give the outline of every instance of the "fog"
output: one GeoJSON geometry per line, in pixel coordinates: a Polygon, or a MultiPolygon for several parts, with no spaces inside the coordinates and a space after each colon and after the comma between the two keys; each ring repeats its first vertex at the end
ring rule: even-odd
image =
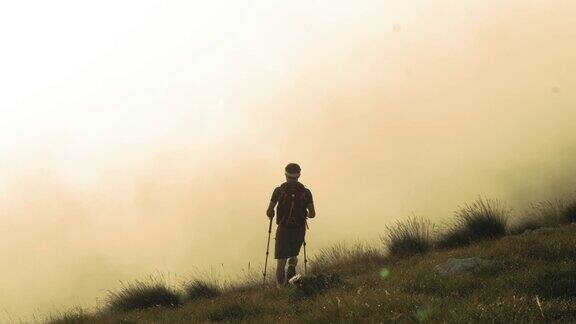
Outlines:
{"type": "Polygon", "coordinates": [[[440,224],[450,219],[457,206],[483,195],[504,200],[520,216],[530,203],[574,193],[575,162],[576,78],[576,5],[571,1],[418,1],[347,2],[323,1],[288,2],[252,1],[239,4],[141,1],[123,5],[105,1],[89,5],[72,2],[18,2],[0,10],[0,37],[3,41],[0,56],[0,159],[0,313],[0,321],[28,320],[77,305],[89,308],[101,304],[108,291],[132,280],[160,274],[175,284],[192,276],[207,275],[233,281],[249,270],[261,272],[267,233],[265,210],[273,189],[282,182],[284,165],[297,161],[303,168],[301,181],[313,191],[318,217],[310,222],[309,256],[334,243],[361,241],[377,244],[387,225],[414,213],[440,224]]]}

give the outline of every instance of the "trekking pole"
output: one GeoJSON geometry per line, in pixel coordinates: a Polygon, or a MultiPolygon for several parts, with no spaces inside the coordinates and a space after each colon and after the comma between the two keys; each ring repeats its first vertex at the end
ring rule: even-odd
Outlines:
{"type": "Polygon", "coordinates": [[[304,258],[304,276],[306,276],[307,268],[307,262],[306,245],[306,241],[303,242],[304,258]]]}
{"type": "MultiPolygon", "coordinates": [[[[305,238],[303,243],[304,261],[304,276],[306,276],[307,269],[307,265],[308,259],[307,261],[306,246],[306,241],[305,238]]],[[[307,217],[305,221],[306,229],[309,230],[309,227],[307,221],[307,217]]]]}
{"type": "Polygon", "coordinates": [[[265,263],[263,275],[263,285],[267,284],[266,283],[266,275],[267,265],[269,253],[269,246],[271,234],[272,222],[273,218],[271,217],[270,216],[269,221],[268,236],[266,254],[265,263]]]}

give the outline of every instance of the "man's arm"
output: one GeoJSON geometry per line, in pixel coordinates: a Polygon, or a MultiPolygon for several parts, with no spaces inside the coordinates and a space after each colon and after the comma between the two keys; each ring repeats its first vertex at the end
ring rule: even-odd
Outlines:
{"type": "Polygon", "coordinates": [[[269,218],[273,218],[275,214],[274,210],[276,203],[275,201],[270,201],[268,208],[266,212],[266,214],[269,218]]]}
{"type": "Polygon", "coordinates": [[[311,201],[311,203],[309,203],[307,207],[308,211],[308,218],[314,218],[316,216],[315,207],[314,209],[314,205],[311,201]]]}
{"type": "Polygon", "coordinates": [[[271,197],[269,205],[266,212],[267,217],[272,218],[273,218],[275,214],[274,209],[278,201],[279,193],[279,188],[275,188],[273,192],[271,197]]]}
{"type": "Polygon", "coordinates": [[[309,198],[309,202],[307,206],[308,214],[307,218],[314,218],[316,215],[312,193],[309,189],[307,189],[308,191],[309,198]]]}

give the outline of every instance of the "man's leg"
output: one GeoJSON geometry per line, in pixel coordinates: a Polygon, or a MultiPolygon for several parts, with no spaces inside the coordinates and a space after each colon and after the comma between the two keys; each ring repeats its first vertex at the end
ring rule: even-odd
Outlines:
{"type": "Polygon", "coordinates": [[[288,266],[286,272],[286,279],[289,280],[296,274],[296,266],[298,261],[297,256],[293,256],[288,259],[288,266]]]}
{"type": "Polygon", "coordinates": [[[286,277],[285,268],[287,260],[288,259],[277,259],[277,263],[276,274],[277,284],[282,286],[286,284],[286,277]]]}

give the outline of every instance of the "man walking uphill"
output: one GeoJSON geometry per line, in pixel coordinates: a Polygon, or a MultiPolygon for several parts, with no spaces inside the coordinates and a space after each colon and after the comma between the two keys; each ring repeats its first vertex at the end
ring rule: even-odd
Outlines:
{"type": "Polygon", "coordinates": [[[286,182],[274,190],[266,213],[270,220],[274,217],[274,208],[276,207],[277,215],[276,222],[278,226],[277,228],[275,242],[275,258],[277,262],[276,276],[278,285],[286,285],[289,279],[293,277],[296,273],[297,257],[304,242],[307,225],[307,218],[315,218],[315,212],[312,195],[311,191],[298,181],[301,171],[300,165],[291,163],[286,166],[285,170],[286,182]]]}

